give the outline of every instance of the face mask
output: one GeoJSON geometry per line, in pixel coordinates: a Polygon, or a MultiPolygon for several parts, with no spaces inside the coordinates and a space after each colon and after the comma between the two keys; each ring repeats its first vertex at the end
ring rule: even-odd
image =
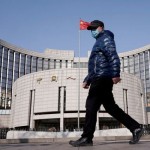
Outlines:
{"type": "Polygon", "coordinates": [[[93,38],[96,38],[100,32],[96,29],[97,30],[91,30],[91,34],[93,38]]]}

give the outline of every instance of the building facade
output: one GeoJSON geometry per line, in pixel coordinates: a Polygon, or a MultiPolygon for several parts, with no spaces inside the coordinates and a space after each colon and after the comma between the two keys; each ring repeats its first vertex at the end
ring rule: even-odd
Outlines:
{"type": "MultiPolygon", "coordinates": [[[[13,85],[12,106],[10,128],[21,128],[34,129],[38,130],[41,128],[50,129],[54,128],[58,131],[72,131],[78,129],[78,116],[79,118],[80,129],[83,128],[85,116],[85,108],[86,98],[88,94],[88,90],[80,87],[84,78],[87,74],[87,69],[80,69],[80,77],[79,74],[79,69],[75,68],[68,68],[66,69],[54,69],[45,71],[41,71],[23,76],[16,80],[16,81],[13,85]]],[[[115,100],[118,105],[128,114],[129,114],[136,120],[141,124],[145,124],[146,120],[143,96],[143,88],[140,79],[133,75],[125,73],[121,73],[122,82],[114,86],[113,91],[115,100]]],[[[97,118],[97,129],[110,128],[117,126],[121,126],[121,124],[104,111],[106,110],[101,105],[97,118]]]]}
{"type": "Polygon", "coordinates": [[[144,88],[146,101],[147,111],[149,108],[147,107],[150,107],[150,45],[147,45],[147,46],[134,50],[122,53],[119,54],[121,62],[121,71],[133,74],[138,77],[142,80],[144,84],[144,88]]]}
{"type": "MultiPolygon", "coordinates": [[[[33,51],[31,51],[21,48],[18,47],[6,42],[7,41],[0,40],[0,114],[4,116],[4,115],[8,117],[11,112],[12,94],[12,85],[16,80],[24,75],[36,72],[47,70],[59,69],[72,68],[78,68],[79,66],[78,60],[79,59],[74,56],[74,51],[57,50],[53,50],[47,49],[44,53],[40,53],[33,51]]],[[[131,51],[122,53],[119,54],[121,62],[121,71],[133,74],[142,79],[144,86],[144,94],[145,106],[148,116],[148,118],[150,118],[150,114],[149,116],[150,110],[150,55],[149,53],[150,49],[150,45],[131,51]]],[[[83,68],[87,68],[88,57],[84,57],[86,58],[80,58],[80,67],[83,68]]],[[[7,123],[0,125],[1,126],[6,126],[7,123]]],[[[1,121],[1,117],[0,115],[0,119],[1,121]]]]}
{"type": "Polygon", "coordinates": [[[15,81],[17,79],[22,76],[30,73],[39,71],[44,70],[51,69],[68,68],[72,68],[73,64],[74,52],[72,51],[46,50],[45,53],[39,53],[22,49],[7,43],[7,42],[0,40],[0,97],[1,97],[0,101],[0,105],[1,113],[9,113],[9,111],[3,111],[6,110],[10,110],[11,106],[12,94],[12,85],[15,81]]]}

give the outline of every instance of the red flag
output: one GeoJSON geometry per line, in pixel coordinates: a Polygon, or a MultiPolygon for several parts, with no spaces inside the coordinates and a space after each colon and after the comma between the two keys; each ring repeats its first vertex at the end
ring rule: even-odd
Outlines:
{"type": "Polygon", "coordinates": [[[89,22],[86,22],[82,20],[80,20],[80,30],[86,30],[87,28],[90,24],[89,22]]]}

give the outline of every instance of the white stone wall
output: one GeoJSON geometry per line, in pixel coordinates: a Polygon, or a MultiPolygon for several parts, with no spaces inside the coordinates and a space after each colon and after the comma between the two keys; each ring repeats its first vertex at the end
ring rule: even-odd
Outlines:
{"type": "Polygon", "coordinates": [[[30,99],[30,90],[32,90],[33,82],[32,84],[33,78],[32,74],[30,77],[30,75],[26,75],[25,79],[24,77],[18,78],[20,79],[16,81],[18,82],[15,82],[13,90],[12,101],[15,101],[13,102],[12,103],[12,107],[11,114],[13,114],[13,120],[11,116],[11,123],[13,123],[13,126],[27,126],[28,124],[29,111],[30,99]]]}
{"type": "Polygon", "coordinates": [[[146,121],[145,118],[146,120],[145,116],[144,101],[143,97],[144,97],[142,89],[144,89],[141,87],[143,87],[140,79],[136,78],[134,75],[125,73],[122,73],[121,76],[122,80],[120,84],[114,85],[114,89],[113,91],[115,99],[118,105],[127,113],[127,109],[125,101],[123,101],[123,89],[127,89],[127,93],[128,113],[130,115],[136,120],[140,123],[142,123],[146,121]]]}
{"type": "Polygon", "coordinates": [[[10,115],[0,115],[0,128],[5,128],[9,127],[10,117],[10,115]]]}
{"type": "Polygon", "coordinates": [[[147,113],[148,119],[148,124],[150,124],[150,112],[147,113]]]}
{"type": "MultiPolygon", "coordinates": [[[[23,76],[17,80],[13,85],[13,94],[11,118],[10,127],[14,127],[23,126],[29,125],[30,98],[30,90],[35,90],[35,99],[33,96],[34,102],[34,107],[33,111],[37,114],[32,116],[33,120],[44,119],[57,118],[61,118],[63,117],[68,118],[73,117],[77,117],[77,113],[66,114],[42,114],[38,115],[38,113],[54,112],[58,110],[58,88],[61,86],[66,86],[66,111],[78,111],[78,93],[80,90],[80,110],[85,110],[85,103],[88,92],[89,91],[82,88],[82,84],[83,80],[87,73],[87,69],[80,69],[80,88],[79,85],[79,69],[55,69],[53,70],[41,71],[23,76]],[[56,81],[52,81],[52,76],[56,76],[56,81]]],[[[145,123],[145,119],[144,104],[141,94],[143,94],[141,81],[133,75],[125,73],[121,73],[122,82],[115,85],[113,91],[116,102],[121,108],[127,112],[125,104],[123,100],[123,89],[127,89],[128,109],[128,113],[135,119],[140,123],[145,123]]],[[[103,114],[100,113],[99,116],[109,117],[109,115],[105,113],[103,114]]],[[[85,114],[80,114],[83,118],[85,114]]],[[[105,109],[102,106],[101,109],[105,109]]]]}
{"type": "Polygon", "coordinates": [[[45,55],[50,57],[50,59],[53,55],[53,58],[58,59],[62,59],[67,60],[65,59],[69,60],[73,60],[74,56],[74,51],[72,50],[58,50],[50,49],[46,49],[44,52],[45,55]]]}

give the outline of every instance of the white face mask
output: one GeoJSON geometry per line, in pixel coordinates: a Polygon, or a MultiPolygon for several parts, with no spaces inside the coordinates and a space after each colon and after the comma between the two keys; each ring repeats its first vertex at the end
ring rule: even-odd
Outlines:
{"type": "Polygon", "coordinates": [[[93,38],[96,38],[100,32],[97,28],[96,30],[91,30],[91,34],[93,38]]]}

